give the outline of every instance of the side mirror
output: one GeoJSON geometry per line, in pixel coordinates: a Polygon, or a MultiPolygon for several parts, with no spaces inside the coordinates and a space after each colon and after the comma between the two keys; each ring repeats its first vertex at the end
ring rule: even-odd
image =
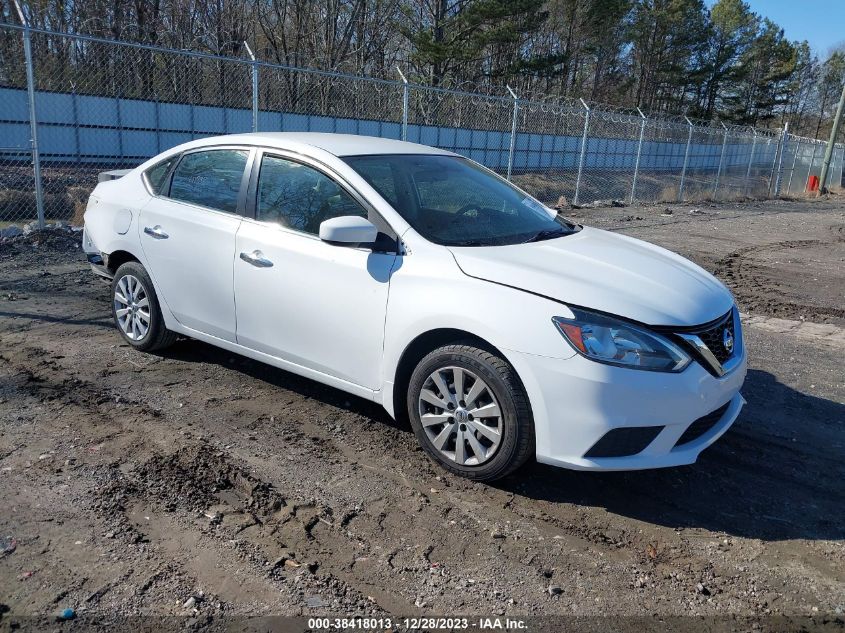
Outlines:
{"type": "Polygon", "coordinates": [[[357,216],[342,216],[323,221],[320,225],[319,232],[320,239],[327,242],[344,245],[371,244],[377,240],[378,230],[368,219],[357,216]]]}

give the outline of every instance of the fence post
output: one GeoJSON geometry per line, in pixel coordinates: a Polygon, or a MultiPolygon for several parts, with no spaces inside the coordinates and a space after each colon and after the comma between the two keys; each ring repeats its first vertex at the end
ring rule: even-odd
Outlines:
{"type": "Polygon", "coordinates": [[[757,137],[756,129],[752,127],[753,139],[745,180],[744,187],[744,193],[746,197],[748,196],[749,184],[752,164],[756,147],[756,143],[757,137]]]}
{"type": "Polygon", "coordinates": [[[680,182],[678,201],[681,202],[684,200],[684,191],[685,181],[689,158],[693,126],[692,122],[685,116],[684,117],[689,127],[688,136],[680,182]]]}
{"type": "Polygon", "coordinates": [[[509,91],[513,99],[513,108],[512,121],[507,168],[507,180],[510,181],[511,179],[515,148],[515,143],[517,127],[519,103],[518,97],[509,85],[506,85],[507,90],[509,91]]]}
{"type": "Polygon", "coordinates": [[[641,152],[644,138],[644,130],[646,123],[646,117],[637,106],[637,111],[641,117],[641,121],[639,138],[634,170],[630,200],[630,204],[633,204],[635,199],[636,186],[641,156],[641,152]]]}
{"type": "Polygon", "coordinates": [[[156,144],[156,152],[161,154],[161,110],[160,103],[157,89],[156,88],[155,97],[155,104],[154,113],[156,144]]]}
{"type": "MultiPolygon", "coordinates": [[[[778,198],[780,194],[780,190],[782,175],[783,161],[783,157],[788,141],[788,130],[789,124],[786,122],[783,129],[776,156],[777,167],[774,176],[774,180],[773,197],[778,198]]],[[[770,183],[772,179],[770,176],[770,183]]]]}
{"type": "Polygon", "coordinates": [[[814,163],[817,150],[817,143],[815,139],[813,142],[813,151],[811,157],[811,161],[808,170],[807,178],[805,182],[804,193],[806,193],[809,185],[809,180],[812,173],[814,163]]]}
{"type": "Polygon", "coordinates": [[[38,145],[35,94],[35,83],[31,44],[31,37],[28,21],[23,12],[18,0],[13,0],[16,10],[23,26],[23,39],[26,70],[30,128],[30,146],[33,165],[37,217],[39,229],[45,229],[45,218],[39,149],[38,145]]]}
{"type": "Polygon", "coordinates": [[[258,67],[256,61],[256,57],[246,41],[243,41],[245,48],[251,60],[252,105],[252,132],[258,132],[259,108],[258,106],[259,102],[258,67]]]}
{"type": "Polygon", "coordinates": [[[580,189],[580,184],[582,176],[584,164],[589,122],[591,110],[584,100],[581,97],[580,101],[586,112],[581,144],[578,170],[577,175],[575,191],[573,200],[573,204],[577,206],[580,189]]]}
{"type": "MultiPolygon", "coordinates": [[[[770,197],[773,186],[773,182],[780,149],[782,134],[778,139],[775,147],[775,151],[770,172],[770,175],[767,186],[767,197],[770,197]]],[[[767,139],[766,146],[769,147],[771,139],[767,139]]]]}
{"type": "Polygon", "coordinates": [[[408,116],[409,106],[409,85],[407,79],[397,64],[396,68],[403,83],[403,106],[402,127],[401,138],[403,141],[407,141],[408,116]]]}
{"type": "MultiPolygon", "coordinates": [[[[81,154],[80,133],[79,135],[80,125],[76,89],[76,83],[71,80],[71,100],[73,120],[74,140],[76,160],[76,163],[81,163],[81,154]]],[[[156,115],[159,113],[156,107],[156,115]]],[[[158,126],[157,118],[156,120],[156,125],[158,126]]]]}
{"type": "Polygon", "coordinates": [[[118,144],[118,150],[121,160],[120,165],[122,168],[126,164],[123,137],[124,131],[124,127],[121,112],[121,104],[122,92],[115,90],[115,95],[114,100],[115,104],[116,124],[116,133],[118,144]]]}
{"type": "MultiPolygon", "coordinates": [[[[766,192],[766,196],[769,197],[771,193],[772,185],[772,181],[774,176],[774,172],[777,160],[778,149],[780,142],[779,139],[775,146],[775,150],[770,171],[770,175],[767,184],[766,192]]],[[[771,142],[771,138],[767,138],[766,143],[766,149],[770,146],[771,142]]]]}
{"type": "Polygon", "coordinates": [[[724,130],[724,135],[721,153],[714,186],[713,200],[717,199],[717,194],[725,156],[728,137],[728,128],[723,122],[721,124],[724,130]]]}
{"type": "Polygon", "coordinates": [[[797,140],[798,138],[796,148],[794,154],[788,183],[786,193],[789,194],[791,190],[791,185],[793,178],[795,170],[797,159],[801,149],[801,138],[796,136],[797,140]]]}

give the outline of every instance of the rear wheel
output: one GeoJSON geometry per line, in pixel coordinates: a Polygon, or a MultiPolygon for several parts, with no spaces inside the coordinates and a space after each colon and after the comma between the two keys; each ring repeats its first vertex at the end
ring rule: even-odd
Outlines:
{"type": "Polygon", "coordinates": [[[532,414],[525,391],[514,370],[506,361],[495,354],[471,345],[455,344],[437,349],[422,359],[412,374],[408,388],[408,413],[416,436],[428,454],[447,470],[470,479],[488,481],[506,476],[524,464],[534,452],[534,434],[532,414]]]}
{"type": "Polygon", "coordinates": [[[151,279],[142,265],[134,260],[121,265],[115,273],[112,283],[112,310],[115,323],[124,340],[134,347],[142,351],[152,351],[165,348],[176,341],[178,335],[166,329],[151,279]]]}

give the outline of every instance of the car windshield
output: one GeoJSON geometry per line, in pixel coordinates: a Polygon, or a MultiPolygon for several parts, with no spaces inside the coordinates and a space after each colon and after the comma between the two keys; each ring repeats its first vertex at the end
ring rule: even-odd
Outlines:
{"type": "Polygon", "coordinates": [[[439,155],[373,155],[345,157],[345,161],[386,199],[415,230],[430,241],[446,246],[481,246],[506,245],[551,239],[571,234],[580,228],[554,212],[495,174],[462,157],[439,155]]]}

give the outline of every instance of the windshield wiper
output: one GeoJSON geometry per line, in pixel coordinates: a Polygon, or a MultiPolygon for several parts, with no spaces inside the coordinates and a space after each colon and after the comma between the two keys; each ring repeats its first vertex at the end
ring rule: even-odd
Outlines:
{"type": "Polygon", "coordinates": [[[542,230],[526,240],[522,243],[527,243],[536,242],[570,234],[570,232],[562,228],[555,229],[548,229],[542,230]]]}

